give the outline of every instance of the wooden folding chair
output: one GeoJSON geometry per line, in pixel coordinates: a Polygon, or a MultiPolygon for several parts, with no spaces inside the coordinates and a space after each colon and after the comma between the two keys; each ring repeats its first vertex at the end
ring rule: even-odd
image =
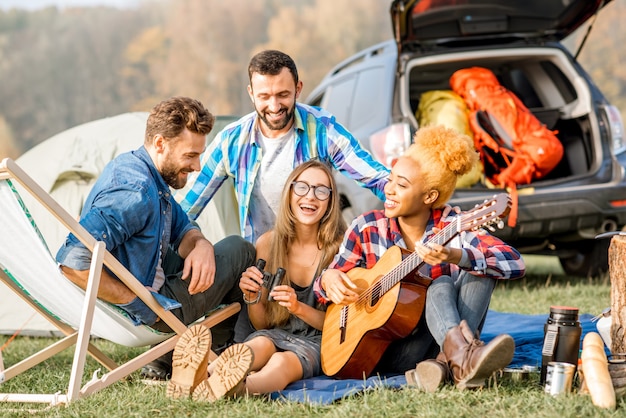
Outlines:
{"type": "MultiPolygon", "coordinates": [[[[91,236],[83,227],[13,161],[7,158],[0,163],[0,279],[19,296],[54,325],[64,337],[20,362],[5,368],[0,354],[0,389],[3,383],[71,346],[75,346],[69,384],[66,393],[44,394],[24,394],[0,393],[0,402],[67,403],[105,388],[173,349],[180,336],[188,328],[170,312],[163,309],[141,283],[105,249],[105,245],[91,236]],[[21,189],[26,190],[87,247],[93,252],[87,289],[83,291],[63,275],[20,196],[21,189]],[[147,326],[134,326],[122,309],[96,298],[103,264],[107,267],[175,331],[169,334],[159,332],[147,326]],[[119,366],[90,342],[91,335],[133,348],[154,345],[151,349],[119,366]],[[109,371],[100,377],[95,373],[91,380],[81,387],[87,353],[109,371]]],[[[198,323],[211,327],[239,312],[240,304],[234,303],[217,308],[198,323]]]]}

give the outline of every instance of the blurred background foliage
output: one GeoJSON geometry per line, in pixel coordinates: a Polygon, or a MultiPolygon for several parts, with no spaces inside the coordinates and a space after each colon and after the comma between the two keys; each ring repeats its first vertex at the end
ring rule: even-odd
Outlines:
{"type": "MultiPolygon", "coordinates": [[[[14,158],[50,136],[85,122],[130,111],[148,111],[156,102],[174,95],[187,95],[199,99],[215,114],[244,114],[253,110],[245,89],[248,83],[247,68],[250,57],[260,50],[268,48],[281,50],[293,56],[305,86],[301,98],[305,97],[331,67],[361,49],[392,37],[389,9],[390,1],[376,0],[175,0],[143,0],[137,7],[125,9],[102,7],[48,8],[31,11],[18,9],[0,10],[0,158],[7,156],[14,158]]],[[[613,104],[626,110],[626,69],[620,65],[626,52],[626,31],[617,30],[626,14],[626,3],[615,0],[601,12],[580,56],[581,62],[613,104]]]]}

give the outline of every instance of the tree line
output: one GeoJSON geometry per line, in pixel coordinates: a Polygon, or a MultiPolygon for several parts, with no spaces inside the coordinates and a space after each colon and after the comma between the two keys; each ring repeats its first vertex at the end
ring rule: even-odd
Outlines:
{"type": "MultiPolygon", "coordinates": [[[[0,156],[15,157],[53,135],[82,123],[130,111],[147,111],[158,101],[174,95],[184,95],[198,98],[215,114],[245,114],[252,110],[246,90],[248,61],[254,53],[267,48],[283,50],[296,60],[304,86],[303,99],[332,66],[359,50],[392,37],[389,9],[390,1],[370,0],[160,0],[144,2],[132,9],[119,9],[103,7],[49,8],[33,11],[15,9],[0,11],[0,156]]],[[[613,1],[601,13],[579,59],[612,103],[626,110],[626,68],[619,66],[624,55],[625,31],[616,31],[626,13],[624,2],[613,1]]]]}

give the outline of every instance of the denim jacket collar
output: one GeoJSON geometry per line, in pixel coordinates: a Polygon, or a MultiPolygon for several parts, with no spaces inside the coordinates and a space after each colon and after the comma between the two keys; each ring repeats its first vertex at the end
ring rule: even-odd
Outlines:
{"type": "Polygon", "coordinates": [[[155,180],[159,194],[164,200],[169,200],[171,193],[171,191],[168,185],[163,178],[161,174],[157,169],[152,159],[145,146],[142,146],[133,152],[137,157],[145,163],[149,169],[152,176],[155,180]]]}

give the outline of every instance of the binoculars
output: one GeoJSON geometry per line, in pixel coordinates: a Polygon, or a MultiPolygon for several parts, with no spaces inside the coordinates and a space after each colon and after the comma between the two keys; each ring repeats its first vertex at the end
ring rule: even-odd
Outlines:
{"type": "MultiPolygon", "coordinates": [[[[286,270],[281,267],[278,268],[275,274],[272,274],[264,270],[266,263],[265,259],[258,259],[255,266],[262,272],[263,276],[263,281],[262,286],[269,290],[271,292],[275,286],[279,285],[286,273],[286,270]]],[[[274,301],[271,295],[268,294],[268,301],[274,301]]]]}

